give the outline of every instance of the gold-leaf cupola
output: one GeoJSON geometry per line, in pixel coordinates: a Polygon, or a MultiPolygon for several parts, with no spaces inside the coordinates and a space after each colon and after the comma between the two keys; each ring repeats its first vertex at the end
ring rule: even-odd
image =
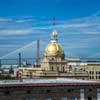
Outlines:
{"type": "Polygon", "coordinates": [[[44,56],[48,57],[61,56],[61,57],[64,56],[64,52],[62,47],[58,42],[57,35],[57,31],[55,29],[52,33],[51,37],[51,41],[50,42],[47,46],[44,53],[44,56]]]}

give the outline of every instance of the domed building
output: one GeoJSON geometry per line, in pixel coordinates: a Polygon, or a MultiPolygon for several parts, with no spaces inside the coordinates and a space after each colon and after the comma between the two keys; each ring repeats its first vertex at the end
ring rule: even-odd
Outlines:
{"type": "Polygon", "coordinates": [[[63,49],[59,43],[58,44],[57,37],[57,32],[55,31],[52,32],[52,37],[50,42],[46,48],[45,51],[44,56],[49,57],[59,57],[57,56],[64,58],[64,53],[63,49]]]}
{"type": "MultiPolygon", "coordinates": [[[[51,39],[49,44],[46,47],[44,51],[44,53],[43,57],[40,61],[40,65],[38,66],[33,65],[32,67],[21,67],[19,68],[20,76],[23,78],[27,78],[42,77],[70,77],[74,78],[73,77],[77,78],[86,79],[88,78],[88,73],[85,71],[83,71],[83,72],[79,70],[75,71],[75,67],[74,69],[70,66],[68,64],[68,59],[65,58],[65,54],[63,49],[57,38],[57,32],[58,31],[54,30],[51,35],[51,39]]],[[[78,59],[76,59],[75,62],[80,60],[78,59]]],[[[74,60],[69,60],[72,61],[74,60]]]]}
{"type": "Polygon", "coordinates": [[[64,51],[62,47],[59,43],[57,37],[57,32],[55,31],[53,31],[52,34],[50,43],[49,43],[45,49],[44,56],[42,60],[41,58],[41,68],[42,66],[44,70],[47,69],[48,69],[50,73],[51,70],[54,74],[54,71],[57,75],[57,72],[62,72],[67,71],[67,63],[65,59],[65,56],[64,51]]]}
{"type": "Polygon", "coordinates": [[[62,47],[58,42],[57,36],[57,32],[55,31],[53,31],[52,34],[50,43],[49,43],[45,49],[44,56],[44,58],[48,59],[50,61],[55,61],[53,60],[58,61],[59,61],[59,62],[65,59],[65,56],[64,51],[62,47]]]}

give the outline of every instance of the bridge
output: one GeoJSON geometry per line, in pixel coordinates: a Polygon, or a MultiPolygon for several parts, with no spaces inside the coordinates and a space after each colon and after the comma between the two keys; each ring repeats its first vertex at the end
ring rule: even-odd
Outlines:
{"type": "Polygon", "coordinates": [[[39,78],[37,79],[29,79],[13,80],[4,80],[0,81],[0,100],[100,100],[100,83],[95,81],[88,81],[75,79],[63,78],[49,78],[51,79],[43,78],[39,78]]]}

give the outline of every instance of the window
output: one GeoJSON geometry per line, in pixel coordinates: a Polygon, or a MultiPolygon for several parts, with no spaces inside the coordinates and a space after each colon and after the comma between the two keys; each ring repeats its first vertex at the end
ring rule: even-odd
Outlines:
{"type": "Polygon", "coordinates": [[[100,80],[100,75],[99,78],[100,80]]]}
{"type": "Polygon", "coordinates": [[[52,65],[51,67],[51,71],[54,71],[54,69],[52,65]]]}
{"type": "Polygon", "coordinates": [[[63,65],[62,70],[63,73],[65,70],[63,65]]]}
{"type": "Polygon", "coordinates": [[[71,100],[78,100],[77,97],[72,97],[71,100]]]}
{"type": "Polygon", "coordinates": [[[93,90],[91,88],[87,91],[91,92],[93,90]]]}
{"type": "Polygon", "coordinates": [[[71,92],[71,89],[66,90],[69,92],[71,92]]]}
{"type": "Polygon", "coordinates": [[[54,67],[52,66],[50,66],[50,71],[54,71],[54,67]]]}
{"type": "Polygon", "coordinates": [[[67,100],[67,97],[62,97],[61,100],[67,100]]]}
{"type": "Polygon", "coordinates": [[[90,71],[90,74],[94,74],[94,71],[90,71]]]}
{"type": "Polygon", "coordinates": [[[44,100],[51,100],[51,98],[47,98],[44,100]]]}
{"type": "Polygon", "coordinates": [[[92,74],[94,74],[94,71],[92,71],[92,74]]]}
{"type": "Polygon", "coordinates": [[[88,97],[88,100],[93,100],[93,98],[92,97],[88,97]]]}
{"type": "Polygon", "coordinates": [[[98,71],[96,71],[96,74],[98,74],[98,71]]]}
{"type": "Polygon", "coordinates": [[[50,90],[46,90],[46,93],[50,93],[51,91],[50,90]]]}
{"type": "Polygon", "coordinates": [[[98,76],[96,76],[96,79],[98,79],[98,76]]]}
{"type": "Polygon", "coordinates": [[[91,75],[90,78],[91,80],[91,75]]]}
{"type": "Polygon", "coordinates": [[[94,76],[92,76],[92,79],[94,79],[94,76]]]}

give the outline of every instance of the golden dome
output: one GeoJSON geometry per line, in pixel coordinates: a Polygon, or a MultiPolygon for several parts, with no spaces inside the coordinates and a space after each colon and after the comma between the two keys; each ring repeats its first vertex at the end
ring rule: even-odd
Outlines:
{"type": "Polygon", "coordinates": [[[58,56],[58,55],[62,57],[64,56],[64,52],[62,47],[61,46],[57,41],[58,41],[57,38],[57,33],[55,29],[52,33],[51,41],[50,42],[47,46],[44,53],[44,56],[58,56]]]}
{"type": "Polygon", "coordinates": [[[48,45],[45,50],[45,56],[51,56],[60,55],[64,54],[63,50],[60,44],[58,43],[54,40],[52,40],[48,45]]]}

